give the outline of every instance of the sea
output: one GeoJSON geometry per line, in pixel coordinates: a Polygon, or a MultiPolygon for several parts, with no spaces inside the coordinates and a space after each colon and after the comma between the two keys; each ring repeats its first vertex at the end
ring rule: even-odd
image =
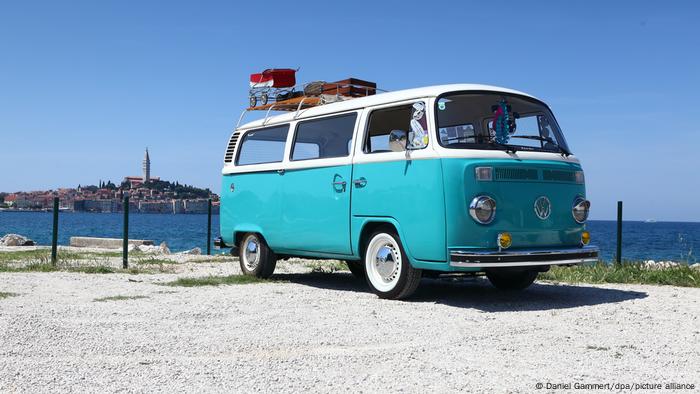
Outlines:
{"type": "MultiPolygon", "coordinates": [[[[695,253],[700,249],[700,222],[655,222],[623,221],[622,254],[624,260],[669,260],[695,263],[699,260],[695,253]]],[[[144,214],[134,213],[129,216],[129,237],[133,239],[145,239],[154,240],[156,244],[166,242],[171,250],[175,252],[199,247],[206,252],[207,214],[144,214]]],[[[59,225],[58,238],[59,245],[68,245],[70,236],[87,236],[121,238],[123,233],[123,213],[93,213],[61,212],[59,216],[59,225]]],[[[17,233],[30,238],[41,245],[51,245],[52,212],[24,212],[0,211],[0,236],[10,233],[17,233]]],[[[592,243],[601,249],[602,260],[613,261],[616,251],[616,221],[589,220],[586,227],[592,234],[592,243]]],[[[219,215],[212,215],[212,239],[219,235],[219,215]]]]}

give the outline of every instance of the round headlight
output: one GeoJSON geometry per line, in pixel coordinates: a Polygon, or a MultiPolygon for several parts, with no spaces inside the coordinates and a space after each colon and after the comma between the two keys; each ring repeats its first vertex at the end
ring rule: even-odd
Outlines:
{"type": "Polygon", "coordinates": [[[495,216],[496,207],[496,203],[494,199],[490,197],[486,196],[476,196],[471,202],[469,208],[469,212],[472,218],[479,223],[483,224],[487,224],[492,222],[495,216]]]}
{"type": "Polygon", "coordinates": [[[574,218],[576,222],[580,223],[584,223],[587,219],[589,214],[590,202],[582,197],[578,196],[575,200],[572,209],[572,213],[574,218]]]}

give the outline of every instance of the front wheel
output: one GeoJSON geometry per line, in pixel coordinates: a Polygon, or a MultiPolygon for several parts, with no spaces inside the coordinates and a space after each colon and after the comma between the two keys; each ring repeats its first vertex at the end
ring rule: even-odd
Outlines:
{"type": "Polygon", "coordinates": [[[538,271],[508,271],[504,272],[492,271],[486,272],[486,275],[493,286],[501,290],[522,290],[530,286],[538,276],[538,271]]]}
{"type": "Polygon", "coordinates": [[[387,229],[378,231],[372,234],[365,249],[364,258],[364,266],[368,283],[372,291],[381,298],[390,299],[401,299],[406,298],[413,294],[419,285],[421,277],[421,270],[413,268],[408,259],[398,236],[392,231],[387,229]]]}
{"type": "Polygon", "coordinates": [[[255,233],[246,233],[243,237],[239,246],[239,259],[241,269],[244,275],[253,276],[260,278],[268,278],[273,274],[276,264],[277,256],[267,245],[263,238],[259,235],[255,233]]]}

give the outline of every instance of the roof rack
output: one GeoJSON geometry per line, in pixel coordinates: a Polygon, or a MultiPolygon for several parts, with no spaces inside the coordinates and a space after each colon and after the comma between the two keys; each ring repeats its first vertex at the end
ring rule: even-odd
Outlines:
{"type": "Polygon", "coordinates": [[[344,101],[355,98],[368,96],[376,94],[377,91],[384,92],[387,91],[377,88],[375,83],[354,78],[350,78],[343,80],[329,83],[321,81],[312,82],[293,87],[289,90],[279,94],[271,102],[246,108],[240,115],[236,128],[239,127],[246,113],[250,111],[267,111],[262,124],[266,124],[271,111],[284,111],[295,112],[293,119],[296,119],[299,115],[301,110],[335,102],[344,101]],[[299,92],[294,89],[298,87],[302,88],[299,92]]]}

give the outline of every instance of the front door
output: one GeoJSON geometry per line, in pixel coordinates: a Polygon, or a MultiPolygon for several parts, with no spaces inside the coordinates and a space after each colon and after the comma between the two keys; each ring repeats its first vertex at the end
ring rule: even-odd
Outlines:
{"type": "Polygon", "coordinates": [[[288,252],[301,251],[348,255],[352,253],[350,241],[350,200],[352,172],[351,155],[352,139],[356,125],[357,113],[352,113],[299,122],[296,128],[288,166],[283,175],[282,226],[285,230],[285,248],[288,252]]]}

